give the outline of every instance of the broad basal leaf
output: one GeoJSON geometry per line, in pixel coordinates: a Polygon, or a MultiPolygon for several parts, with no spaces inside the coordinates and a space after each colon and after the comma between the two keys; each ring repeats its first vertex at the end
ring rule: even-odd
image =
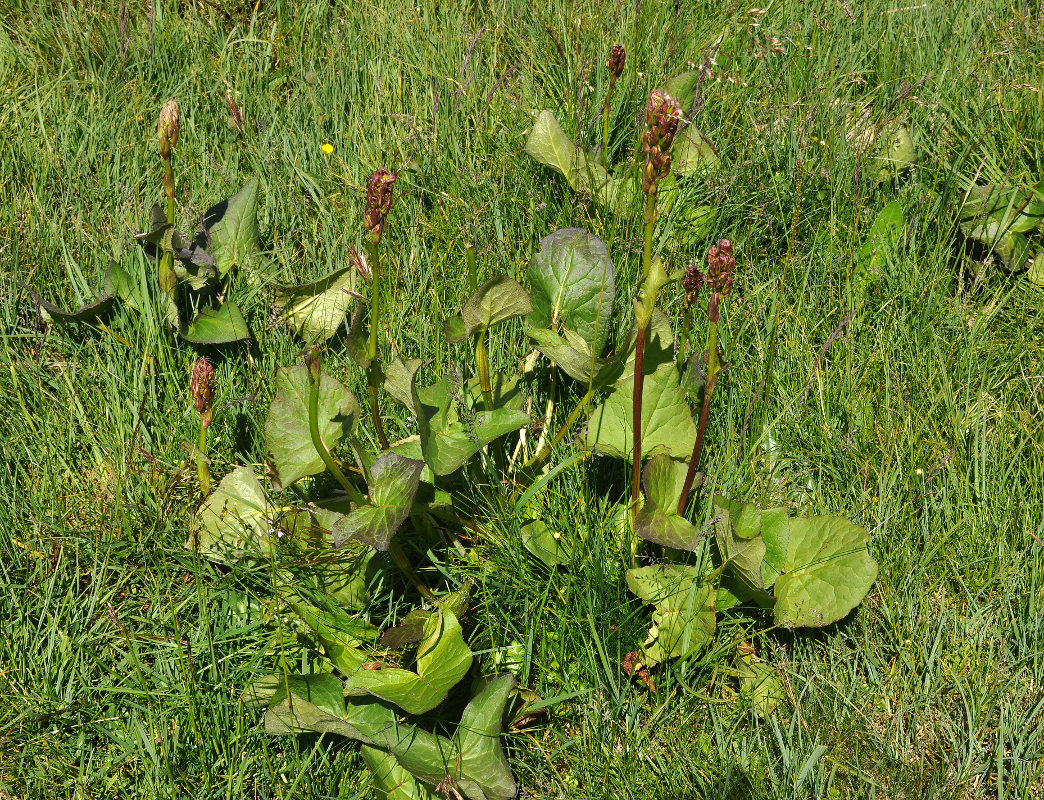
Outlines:
{"type": "Polygon", "coordinates": [[[372,695],[397,705],[409,714],[419,714],[430,710],[442,702],[449,690],[465,676],[472,662],[472,653],[464,641],[459,622],[450,610],[442,610],[440,614],[431,616],[425,626],[425,634],[419,645],[415,672],[394,668],[358,671],[348,678],[344,686],[344,693],[348,696],[372,695]]]}
{"type": "Polygon", "coordinates": [[[695,98],[696,89],[700,81],[700,74],[698,70],[692,70],[680,74],[673,78],[663,87],[663,91],[677,99],[684,115],[689,113],[695,98]]]}
{"type": "Polygon", "coordinates": [[[483,332],[496,323],[532,313],[533,307],[529,295],[521,285],[506,275],[498,275],[483,283],[466,302],[462,311],[462,317],[468,334],[472,335],[483,332]]]}
{"type": "Polygon", "coordinates": [[[442,800],[430,787],[416,779],[410,772],[400,765],[393,755],[371,746],[363,745],[359,751],[372,776],[372,786],[378,800],[442,800]]]}
{"type": "Polygon", "coordinates": [[[390,396],[413,413],[416,414],[412,393],[412,387],[416,374],[423,363],[422,359],[408,359],[394,358],[385,368],[384,389],[390,396]]]}
{"type": "Polygon", "coordinates": [[[634,184],[611,177],[595,158],[577,148],[560,127],[552,112],[544,110],[537,116],[526,144],[526,152],[537,161],[554,169],[564,176],[574,191],[588,193],[601,206],[608,209],[616,209],[628,205],[635,194],[634,184]]]}
{"type": "Polygon", "coordinates": [[[457,400],[452,397],[448,382],[444,379],[429,387],[413,386],[414,405],[418,413],[418,427],[425,461],[436,475],[447,475],[460,467],[488,443],[505,434],[527,425],[531,420],[525,413],[508,408],[499,408],[492,411],[468,412],[468,419],[461,419],[457,400]]]}
{"type": "Polygon", "coordinates": [[[727,569],[749,589],[753,591],[770,589],[783,567],[789,539],[789,519],[784,508],[763,510],[753,504],[729,500],[718,495],[713,502],[718,518],[714,528],[719,551],[727,563],[727,569]]]}
{"type": "Polygon", "coordinates": [[[904,233],[904,218],[902,206],[898,201],[892,201],[879,211],[864,242],[856,253],[852,279],[853,288],[858,291],[876,276],[882,273],[889,259],[898,252],[904,233]]]}
{"type": "Polygon", "coordinates": [[[688,123],[681,131],[676,138],[670,152],[672,170],[679,176],[703,175],[711,171],[720,161],[716,150],[708,137],[693,125],[688,123]]]}
{"type": "Polygon", "coordinates": [[[877,169],[877,176],[875,182],[890,180],[912,166],[917,160],[917,154],[915,144],[908,128],[898,124],[890,124],[883,129],[879,140],[882,146],[873,160],[873,164],[877,169]]]}
{"type": "Polygon", "coordinates": [[[251,267],[256,263],[260,247],[257,218],[257,207],[259,183],[256,176],[249,180],[237,193],[207,210],[203,222],[208,248],[222,277],[234,266],[251,267]]]}
{"type": "Polygon", "coordinates": [[[218,486],[204,502],[194,518],[191,533],[185,547],[191,550],[198,548],[201,554],[230,563],[245,554],[267,550],[273,546],[270,520],[274,512],[265,491],[251,469],[240,467],[224,477],[218,486]]]}
{"type": "Polygon", "coordinates": [[[629,589],[645,601],[655,605],[649,634],[643,648],[643,660],[651,666],[671,658],[682,658],[697,653],[711,641],[715,628],[714,593],[711,586],[706,583],[698,567],[675,564],[661,564],[627,570],[626,579],[629,589]]]}
{"type": "Polygon", "coordinates": [[[703,541],[700,531],[685,518],[676,513],[688,467],[687,462],[679,461],[661,455],[651,458],[643,470],[643,481],[645,489],[645,502],[635,519],[635,532],[644,539],[667,547],[692,551],[703,541]]]}
{"type": "Polygon", "coordinates": [[[842,618],[863,600],[877,576],[878,566],[867,550],[869,535],[865,530],[846,519],[836,516],[792,517],[789,522],[789,541],[783,573],[776,580],[774,591],[776,598],[774,613],[776,624],[786,627],[816,627],[830,624],[842,618]]]}
{"type": "MultiPolygon", "coordinates": [[[[681,386],[677,369],[671,362],[645,377],[642,407],[642,456],[667,455],[677,459],[689,459],[697,433],[686,397],[685,388],[681,386]]],[[[597,452],[618,458],[629,459],[633,445],[632,406],[633,378],[617,381],[615,392],[593,414],[588,425],[587,446],[597,452]]]]}
{"type": "Polygon", "coordinates": [[[215,345],[250,339],[250,333],[246,322],[238,306],[229,300],[217,307],[207,308],[188,324],[181,324],[180,336],[187,341],[196,344],[215,345]]]}
{"type": "Polygon", "coordinates": [[[333,525],[334,545],[338,547],[350,539],[364,543],[381,551],[387,551],[392,537],[411,512],[419,483],[424,462],[403,457],[392,452],[386,452],[377,458],[371,469],[370,505],[358,506],[333,525]]]}
{"type": "Polygon", "coordinates": [[[530,327],[555,329],[563,326],[581,335],[595,355],[600,354],[604,348],[609,329],[615,297],[615,288],[613,266],[605,245],[598,237],[581,228],[570,228],[557,231],[543,238],[538,252],[531,257],[528,270],[532,291],[533,312],[526,321],[530,327]]]}
{"type": "Polygon", "coordinates": [[[771,665],[757,661],[751,656],[737,653],[735,664],[740,684],[740,695],[748,699],[759,717],[766,718],[771,715],[784,699],[784,692],[778,671],[771,665]]]}
{"type": "MultiPolygon", "coordinates": [[[[265,424],[265,444],[269,464],[272,469],[271,483],[275,491],[281,491],[303,477],[324,472],[325,466],[312,441],[309,429],[308,403],[310,386],[310,379],[305,364],[279,369],[276,378],[276,395],[269,409],[265,424]]],[[[341,383],[328,375],[321,374],[318,401],[318,416],[320,436],[331,452],[343,438],[351,432],[360,413],[356,399],[341,383]]]]}
{"type": "Polygon", "coordinates": [[[1007,269],[1014,271],[1022,268],[1030,257],[1030,247],[1025,235],[1044,225],[1044,182],[1033,189],[1027,189],[995,184],[971,186],[961,211],[960,226],[965,236],[979,242],[997,253],[1007,269]]]}
{"type": "Polygon", "coordinates": [[[355,292],[355,284],[358,274],[352,266],[337,270],[315,281],[297,286],[275,286],[275,302],[282,315],[305,340],[310,342],[327,340],[339,331],[358,296],[355,292]]]}
{"type": "Polygon", "coordinates": [[[595,357],[590,348],[590,344],[579,334],[565,327],[561,335],[549,329],[530,329],[527,333],[536,343],[537,349],[571,377],[586,386],[600,387],[616,381],[624,368],[622,357],[606,359],[595,357]]]}
{"type": "Polygon", "coordinates": [[[466,707],[454,737],[459,756],[455,771],[457,788],[472,800],[512,800],[516,793],[516,785],[501,744],[504,709],[515,684],[513,675],[506,674],[491,680],[481,692],[466,707]]]}
{"type": "Polygon", "coordinates": [[[339,612],[326,611],[307,604],[298,602],[290,604],[294,611],[317,636],[327,656],[336,668],[346,675],[351,675],[370,659],[360,648],[363,644],[376,638],[377,629],[364,619],[339,612]]]}

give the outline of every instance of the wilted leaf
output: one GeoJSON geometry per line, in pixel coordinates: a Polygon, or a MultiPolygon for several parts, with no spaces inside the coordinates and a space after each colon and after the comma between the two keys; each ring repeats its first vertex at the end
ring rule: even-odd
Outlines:
{"type": "Polygon", "coordinates": [[[360,670],[349,677],[343,686],[345,695],[354,697],[372,695],[395,704],[410,714],[419,714],[430,710],[442,702],[449,690],[464,677],[472,663],[472,653],[464,641],[459,622],[450,610],[442,610],[440,614],[430,617],[425,626],[425,634],[419,645],[415,672],[403,669],[389,668],[374,670],[360,670]]]}
{"type": "Polygon", "coordinates": [[[371,470],[370,505],[358,506],[333,525],[334,545],[339,547],[350,539],[364,543],[381,551],[387,551],[392,537],[411,512],[424,462],[402,457],[392,452],[386,452],[377,458],[371,470]]]}
{"type": "Polygon", "coordinates": [[[539,251],[530,258],[528,273],[533,290],[533,312],[527,320],[529,327],[554,329],[564,326],[582,336],[596,356],[602,352],[608,335],[615,297],[613,265],[605,245],[598,237],[579,227],[555,231],[541,240],[539,251]]]}
{"type": "MultiPolygon", "coordinates": [[[[313,444],[309,428],[308,404],[310,385],[308,370],[304,364],[278,370],[276,378],[276,395],[269,409],[265,424],[265,444],[269,463],[272,468],[271,482],[275,491],[282,491],[301,478],[323,472],[326,467],[313,444]]],[[[333,450],[342,439],[351,432],[360,413],[356,399],[339,381],[323,373],[320,379],[318,402],[318,418],[320,435],[329,450],[333,450]]]]}

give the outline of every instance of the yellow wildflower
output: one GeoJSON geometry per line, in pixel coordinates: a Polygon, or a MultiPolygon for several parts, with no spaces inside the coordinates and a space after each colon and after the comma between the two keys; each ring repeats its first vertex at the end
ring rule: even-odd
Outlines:
{"type": "Polygon", "coordinates": [[[330,155],[334,152],[334,148],[332,144],[328,143],[324,143],[321,148],[324,154],[330,155]]]}

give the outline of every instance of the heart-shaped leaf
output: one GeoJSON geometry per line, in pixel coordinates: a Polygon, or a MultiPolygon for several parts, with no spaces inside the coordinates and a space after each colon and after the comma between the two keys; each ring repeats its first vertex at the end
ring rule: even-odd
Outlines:
{"type": "Polygon", "coordinates": [[[358,273],[352,266],[336,270],[317,280],[297,286],[275,286],[275,302],[284,317],[301,337],[310,342],[327,340],[339,331],[358,296],[354,290],[358,273]]]}
{"type": "Polygon", "coordinates": [[[529,314],[534,310],[529,295],[521,285],[506,275],[497,275],[482,284],[465,304],[462,311],[462,317],[467,333],[471,335],[482,333],[494,324],[509,319],[529,314]]]}
{"type": "Polygon", "coordinates": [[[876,183],[889,180],[898,177],[900,173],[911,167],[917,160],[917,154],[915,145],[909,129],[904,126],[896,124],[890,124],[883,129],[878,140],[883,145],[874,158],[872,164],[877,170],[876,183]]]}
{"type": "MultiPolygon", "coordinates": [[[[664,454],[677,459],[689,459],[697,432],[686,397],[686,390],[680,383],[677,369],[671,362],[645,377],[642,407],[642,457],[664,454]]],[[[622,459],[630,459],[633,442],[632,406],[633,378],[617,381],[615,392],[593,414],[588,425],[587,446],[596,452],[622,459]]]]}
{"type": "Polygon", "coordinates": [[[203,222],[208,248],[222,277],[234,266],[249,268],[256,264],[260,247],[257,218],[257,208],[259,184],[257,177],[252,177],[236,194],[206,210],[203,222]]]}
{"type": "Polygon", "coordinates": [[[377,458],[371,469],[370,505],[358,506],[333,525],[334,546],[340,547],[349,539],[365,543],[380,551],[387,551],[392,537],[411,512],[419,483],[424,462],[403,457],[392,452],[386,452],[377,458]]]}
{"type": "Polygon", "coordinates": [[[876,578],[879,566],[867,550],[869,535],[864,529],[839,516],[817,516],[813,517],[794,517],[789,520],[789,539],[784,569],[775,582],[774,591],[776,598],[774,614],[776,624],[786,627],[818,627],[833,623],[845,616],[862,601],[876,578]]]}
{"type": "Polygon", "coordinates": [[[685,518],[676,512],[689,464],[661,455],[650,459],[643,471],[643,482],[646,494],[645,503],[638,513],[635,522],[635,532],[644,539],[667,547],[692,551],[703,541],[700,531],[685,518]]]}
{"type": "Polygon", "coordinates": [[[410,714],[419,714],[430,710],[442,702],[449,690],[464,677],[472,663],[472,653],[464,641],[460,625],[453,613],[443,609],[440,614],[431,616],[425,626],[425,634],[419,645],[415,672],[403,669],[389,668],[374,670],[360,670],[349,677],[343,686],[345,695],[354,697],[371,695],[395,704],[410,714]]]}
{"type": "MultiPolygon", "coordinates": [[[[308,403],[310,387],[310,379],[306,365],[297,365],[278,370],[276,378],[276,395],[269,409],[265,424],[265,445],[271,471],[271,484],[276,491],[282,491],[303,477],[320,473],[325,470],[325,464],[313,445],[309,428],[308,403]]],[[[353,429],[360,412],[356,399],[339,381],[323,373],[320,378],[318,401],[318,421],[321,438],[330,451],[353,429]]]]}
{"type": "Polygon", "coordinates": [[[710,643],[715,629],[714,594],[698,567],[676,564],[661,564],[653,566],[630,569],[626,575],[628,588],[646,602],[655,605],[648,637],[643,647],[643,660],[651,666],[671,658],[683,658],[697,653],[710,643]]]}
{"type": "Polygon", "coordinates": [[[634,194],[634,185],[612,177],[599,163],[598,159],[577,148],[561,128],[551,111],[544,110],[537,116],[526,144],[526,152],[537,161],[557,171],[564,176],[573,190],[589,194],[601,206],[608,209],[616,209],[629,203],[634,194]]]}
{"type": "Polygon", "coordinates": [[[527,320],[530,327],[556,329],[563,326],[581,335],[595,355],[601,354],[608,336],[615,295],[613,265],[605,245],[598,237],[581,228],[570,228],[557,231],[543,238],[538,252],[530,258],[528,273],[533,290],[532,299],[534,311],[527,320]]]}
{"type": "Polygon", "coordinates": [[[250,468],[240,467],[225,476],[196,513],[186,546],[190,551],[198,548],[200,553],[218,561],[233,562],[246,553],[256,553],[270,549],[273,545],[270,523],[273,509],[264,489],[250,468]]]}
{"type": "Polygon", "coordinates": [[[525,413],[508,408],[498,408],[492,411],[469,412],[469,419],[462,421],[446,379],[427,387],[413,386],[414,405],[418,413],[418,427],[425,461],[436,475],[447,475],[460,467],[482,448],[497,438],[528,424],[531,420],[525,413]]]}
{"type": "Polygon", "coordinates": [[[238,306],[229,300],[219,306],[205,309],[189,324],[181,326],[180,336],[190,343],[210,345],[224,344],[251,338],[249,328],[238,306]]]}

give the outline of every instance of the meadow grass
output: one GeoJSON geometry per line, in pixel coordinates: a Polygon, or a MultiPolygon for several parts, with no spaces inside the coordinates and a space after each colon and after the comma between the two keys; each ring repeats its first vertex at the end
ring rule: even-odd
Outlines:
{"type": "MultiPolygon", "coordinates": [[[[1036,183],[1044,174],[1044,17],[1039,7],[998,2],[777,2],[763,9],[705,3],[225,3],[129,3],[123,27],[118,4],[7,1],[0,10],[0,438],[0,797],[370,797],[368,778],[354,745],[329,737],[268,738],[242,690],[300,653],[291,630],[263,604],[272,580],[262,567],[214,568],[183,547],[198,498],[190,454],[198,423],[186,388],[194,351],[169,339],[158,308],[119,309],[101,325],[43,327],[22,284],[67,307],[89,302],[110,257],[147,282],[153,268],[132,238],[161,196],[153,132],[160,105],[176,96],[185,118],[175,164],[186,226],[253,174],[262,180],[261,229],[278,281],[300,282],[344,265],[359,237],[364,179],[378,165],[399,170],[399,198],[382,250],[396,281],[386,337],[392,352],[431,360],[438,373],[467,359],[440,337],[440,319],[459,310],[465,283],[463,244],[477,244],[482,278],[500,271],[521,279],[540,238],[558,227],[585,226],[606,238],[621,287],[635,285],[642,240],[633,220],[611,218],[523,153],[533,112],[548,107],[582,144],[597,145],[607,49],[619,40],[629,56],[613,106],[612,158],[627,159],[644,97],[689,63],[707,68],[695,122],[717,146],[723,167],[708,179],[687,182],[657,229],[659,251],[676,267],[702,258],[712,238],[736,242],[736,291],[723,322],[727,370],[716,391],[705,470],[716,490],[809,513],[842,513],[868,529],[881,576],[853,616],[817,634],[774,632],[755,641],[784,677],[786,703],[762,721],[730,689],[728,646],[767,626],[762,618],[721,628],[712,651],[658,673],[656,695],[623,676],[619,661],[643,640],[649,613],[627,592],[608,505],[626,492],[623,475],[607,464],[553,482],[547,506],[567,537],[584,543],[568,568],[552,572],[524,553],[514,519],[500,519],[475,543],[482,560],[439,563],[451,587],[475,581],[470,625],[482,660],[520,644],[523,682],[543,697],[564,699],[507,741],[524,797],[917,798],[1035,797],[1044,793],[1044,324],[1041,291],[988,260],[968,262],[955,218],[969,180],[1036,183]],[[894,181],[876,182],[870,160],[846,134],[858,119],[907,124],[917,144],[918,165],[894,181]],[[860,299],[847,280],[876,211],[895,198],[905,208],[905,231],[860,299]],[[686,237],[686,205],[712,204],[714,222],[704,242],[686,237]],[[776,365],[766,404],[754,403],[777,325],[776,365]],[[226,94],[244,111],[243,130],[229,121],[226,94]]],[[[247,312],[255,341],[216,352],[219,391],[212,447],[214,477],[264,458],[261,432],[276,369],[300,358],[300,343],[270,320],[267,288],[239,278],[229,290],[247,312]]],[[[364,382],[335,338],[324,366],[360,395],[364,382]]],[[[490,351],[507,365],[526,353],[520,327],[507,326],[490,351]]],[[[388,407],[392,439],[413,433],[388,407]]]]}

